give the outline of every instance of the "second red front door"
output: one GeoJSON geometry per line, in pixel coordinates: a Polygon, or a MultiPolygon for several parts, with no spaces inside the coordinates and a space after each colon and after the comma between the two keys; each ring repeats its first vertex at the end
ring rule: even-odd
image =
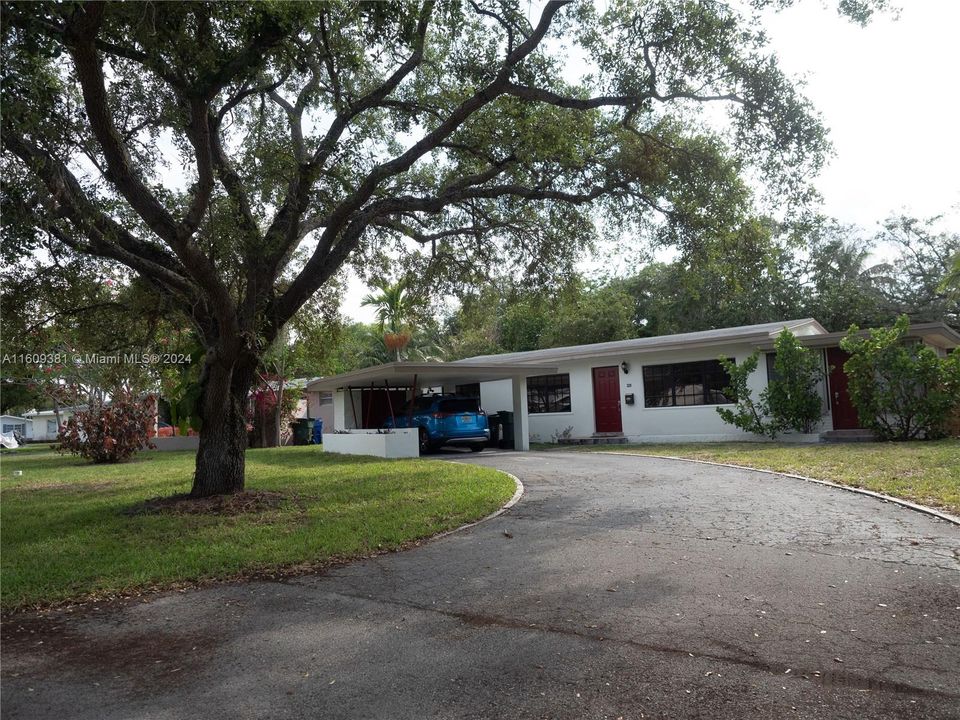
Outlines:
{"type": "Polygon", "coordinates": [[[597,433],[613,433],[622,432],[622,428],[618,366],[593,368],[593,386],[595,409],[595,424],[597,433]]]}

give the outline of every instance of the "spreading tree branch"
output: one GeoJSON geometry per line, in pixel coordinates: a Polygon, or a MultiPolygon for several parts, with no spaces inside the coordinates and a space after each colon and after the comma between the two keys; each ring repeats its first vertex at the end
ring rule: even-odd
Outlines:
{"type": "MultiPolygon", "coordinates": [[[[271,309],[271,326],[280,327],[319,288],[329,275],[325,266],[331,262],[347,257],[362,237],[365,226],[376,213],[358,212],[385,181],[407,170],[419,159],[436,148],[460,127],[474,114],[504,93],[514,68],[537,48],[545,36],[558,12],[570,0],[557,0],[546,5],[535,28],[526,39],[506,55],[494,79],[456,107],[446,119],[401,155],[372,169],[353,193],[330,212],[324,223],[324,228],[315,250],[303,269],[271,309]],[[364,226],[357,229],[358,223],[364,226]]],[[[425,21],[421,16],[421,26],[425,34],[425,21]]],[[[382,91],[384,97],[390,90],[382,91]]]]}

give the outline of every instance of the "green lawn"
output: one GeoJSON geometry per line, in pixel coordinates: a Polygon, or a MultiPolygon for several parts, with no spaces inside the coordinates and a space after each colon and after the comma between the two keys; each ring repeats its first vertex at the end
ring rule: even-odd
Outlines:
{"type": "Polygon", "coordinates": [[[283,492],[278,507],[236,515],[184,514],[131,514],[129,510],[145,499],[188,492],[195,458],[192,452],[143,453],[127,464],[95,465],[45,449],[6,453],[0,459],[0,603],[5,611],[61,601],[128,593],[145,588],[173,587],[179,584],[310,567],[394,548],[481,517],[501,506],[514,493],[514,482],[506,475],[486,468],[428,460],[383,460],[325,454],[316,446],[247,451],[247,491],[283,492]]]}
{"type": "Polygon", "coordinates": [[[611,450],[656,455],[663,455],[712,461],[792,473],[866,489],[940,508],[960,516],[960,440],[944,440],[935,442],[830,444],[800,445],[781,443],[715,443],[606,446],[575,446],[575,450],[594,451],[611,450]]]}

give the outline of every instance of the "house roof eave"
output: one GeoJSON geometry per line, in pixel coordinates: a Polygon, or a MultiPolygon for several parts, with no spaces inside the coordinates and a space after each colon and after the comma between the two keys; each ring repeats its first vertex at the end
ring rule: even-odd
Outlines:
{"type": "Polygon", "coordinates": [[[812,332],[801,337],[814,337],[828,331],[812,317],[778,322],[669,335],[590,344],[477,357],[454,361],[454,364],[478,362],[489,363],[547,363],[571,361],[588,358],[643,354],[678,349],[697,349],[734,344],[754,344],[766,342],[786,328],[792,330],[806,328],[812,332]]]}
{"type": "Polygon", "coordinates": [[[411,387],[415,378],[418,387],[426,387],[448,384],[463,384],[475,382],[484,382],[534,374],[554,374],[559,369],[552,365],[503,364],[483,363],[453,363],[435,362],[423,363],[402,361],[388,363],[313,381],[306,386],[308,391],[332,391],[347,388],[374,387],[381,390],[385,384],[395,387],[411,387]]]}
{"type": "MultiPolygon", "coordinates": [[[[906,337],[931,340],[937,345],[949,350],[960,347],[960,334],[946,323],[940,322],[913,323],[908,329],[906,337]]],[[[797,336],[798,342],[807,347],[822,348],[839,346],[839,342],[848,335],[848,330],[821,335],[797,336]]],[[[774,349],[774,340],[756,344],[757,350],[766,351],[774,349]]],[[[864,337],[868,334],[869,328],[859,330],[857,334],[864,337]]]]}

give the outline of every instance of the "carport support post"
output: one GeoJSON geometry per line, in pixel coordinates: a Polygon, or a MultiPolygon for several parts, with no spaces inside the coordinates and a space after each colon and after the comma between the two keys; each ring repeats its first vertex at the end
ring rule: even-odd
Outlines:
{"type": "MultiPolygon", "coordinates": [[[[364,428],[369,428],[370,422],[370,418],[369,418],[372,407],[375,390],[374,382],[371,380],[370,389],[370,394],[366,410],[364,428]]],[[[361,391],[361,400],[363,396],[361,391]]]]}
{"type": "Polygon", "coordinates": [[[347,390],[348,394],[349,392],[351,407],[352,407],[354,423],[354,428],[360,428],[356,410],[353,392],[353,388],[348,385],[347,390]]]}
{"type": "Polygon", "coordinates": [[[522,451],[529,451],[529,431],[527,397],[527,380],[525,376],[516,376],[512,378],[514,426],[514,449],[522,451]]]}
{"type": "Polygon", "coordinates": [[[415,373],[413,377],[412,393],[410,403],[408,407],[407,418],[407,426],[408,428],[413,426],[412,422],[412,418],[414,410],[414,405],[417,397],[418,385],[418,375],[415,373]]]}
{"type": "Polygon", "coordinates": [[[389,381],[385,379],[385,385],[384,385],[390,414],[391,422],[394,428],[396,427],[396,422],[393,409],[391,395],[390,397],[389,381]]]}

